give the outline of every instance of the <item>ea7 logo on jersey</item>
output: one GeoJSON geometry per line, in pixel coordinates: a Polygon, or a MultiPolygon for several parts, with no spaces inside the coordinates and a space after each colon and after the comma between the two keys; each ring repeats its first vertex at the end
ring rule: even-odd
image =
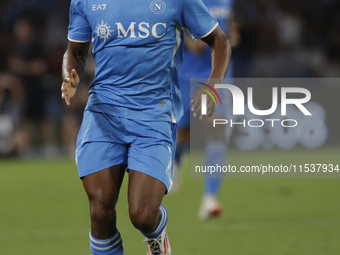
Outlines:
{"type": "Polygon", "coordinates": [[[96,4],[92,5],[92,10],[94,11],[101,10],[105,10],[107,5],[108,4],[101,4],[97,5],[96,4]]]}
{"type": "Polygon", "coordinates": [[[150,9],[152,12],[156,14],[160,14],[164,12],[166,8],[166,3],[161,0],[154,0],[150,5],[150,9]]]}

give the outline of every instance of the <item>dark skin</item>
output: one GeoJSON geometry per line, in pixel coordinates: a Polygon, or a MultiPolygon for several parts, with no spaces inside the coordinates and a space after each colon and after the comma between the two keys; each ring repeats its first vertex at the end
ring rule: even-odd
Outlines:
{"type": "MultiPolygon", "coordinates": [[[[116,231],[116,215],[115,206],[117,202],[120,188],[124,175],[125,165],[117,165],[86,176],[82,179],[84,188],[88,196],[90,205],[91,227],[91,232],[94,237],[100,239],[106,239],[112,236],[116,231]]],[[[161,214],[159,208],[166,190],[165,185],[158,180],[148,175],[138,172],[138,169],[129,169],[128,199],[130,219],[135,227],[145,233],[150,233],[155,230],[158,225],[161,218],[161,214]]],[[[90,43],[83,43],[69,42],[67,50],[64,56],[62,68],[63,83],[61,89],[63,98],[68,106],[70,105],[71,99],[75,94],[80,80],[79,76],[83,75],[89,44],[90,43]]],[[[227,72],[231,54],[231,48],[227,37],[219,26],[215,30],[202,40],[208,44],[211,48],[212,54],[212,67],[211,78],[219,79],[222,83],[227,72]]],[[[201,90],[198,90],[192,100],[194,116],[197,116],[200,111],[201,90]]],[[[215,109],[215,105],[212,99],[208,100],[207,111],[211,117],[215,109]]]]}

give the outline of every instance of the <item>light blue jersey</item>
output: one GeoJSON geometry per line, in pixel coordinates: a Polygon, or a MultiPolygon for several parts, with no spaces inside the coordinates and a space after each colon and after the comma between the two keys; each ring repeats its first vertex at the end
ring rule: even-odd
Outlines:
{"type": "Polygon", "coordinates": [[[86,42],[92,39],[93,47],[93,54],[96,64],[95,77],[90,87],[87,109],[93,111],[101,112],[127,118],[142,120],[175,121],[181,117],[183,110],[178,82],[177,73],[182,64],[183,46],[182,41],[183,37],[182,33],[183,29],[195,38],[204,37],[216,28],[218,23],[209,13],[201,0],[178,0],[174,1],[164,0],[131,0],[127,1],[83,0],[72,0],[70,10],[70,22],[68,36],[69,40],[75,42],[86,42]]]}

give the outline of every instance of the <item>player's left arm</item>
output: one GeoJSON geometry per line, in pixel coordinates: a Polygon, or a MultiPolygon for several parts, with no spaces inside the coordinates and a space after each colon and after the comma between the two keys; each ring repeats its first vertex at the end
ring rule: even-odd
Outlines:
{"type": "Polygon", "coordinates": [[[62,97],[65,101],[67,105],[70,105],[70,100],[75,94],[80,81],[79,75],[80,77],[84,73],[84,69],[89,47],[90,42],[81,43],[69,41],[67,50],[64,55],[63,59],[62,68],[62,74],[63,82],[61,88],[62,93],[62,97]]]}
{"type": "MultiPolygon", "coordinates": [[[[201,39],[210,46],[211,50],[212,68],[210,76],[207,84],[214,87],[214,84],[222,84],[224,80],[228,70],[231,56],[231,46],[228,38],[219,25],[216,29],[207,36],[201,39]]],[[[194,112],[193,116],[196,117],[200,113],[201,109],[201,95],[205,93],[204,91],[199,89],[196,92],[191,102],[193,104],[192,109],[194,112]]],[[[212,98],[207,97],[207,114],[206,116],[211,117],[216,110],[216,106],[212,98]]],[[[200,119],[204,118],[205,116],[199,116],[200,119]]]]}

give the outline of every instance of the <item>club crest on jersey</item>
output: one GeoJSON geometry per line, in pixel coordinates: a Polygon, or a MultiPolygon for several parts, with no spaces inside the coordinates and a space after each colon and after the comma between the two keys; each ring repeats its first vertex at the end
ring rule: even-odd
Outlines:
{"type": "Polygon", "coordinates": [[[108,26],[108,25],[106,22],[105,25],[103,19],[100,25],[99,23],[98,26],[96,28],[95,33],[97,33],[97,35],[101,38],[99,39],[104,39],[104,41],[110,37],[111,36],[111,32],[115,31],[114,30],[110,30],[111,26],[108,26]]]}
{"type": "Polygon", "coordinates": [[[166,8],[166,3],[161,0],[155,0],[153,1],[152,1],[150,5],[150,9],[153,13],[158,14],[160,14],[164,12],[166,8]]]}

